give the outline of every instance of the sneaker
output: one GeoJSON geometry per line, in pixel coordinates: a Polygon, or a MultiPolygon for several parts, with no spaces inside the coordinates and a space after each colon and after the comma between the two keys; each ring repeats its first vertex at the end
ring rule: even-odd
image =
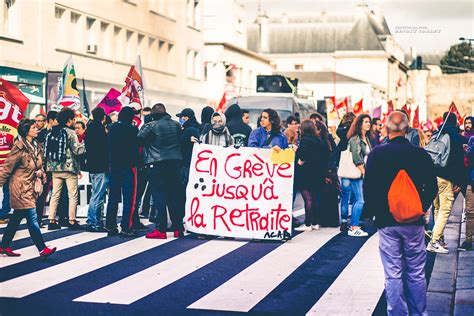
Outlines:
{"type": "Polygon", "coordinates": [[[358,228],[354,230],[350,229],[348,231],[348,236],[355,237],[367,237],[368,235],[369,234],[360,228],[358,228]]]}
{"type": "Polygon", "coordinates": [[[147,226],[142,223],[140,223],[136,226],[132,227],[132,230],[137,231],[147,231],[150,229],[147,226]]]}
{"type": "Polygon", "coordinates": [[[146,238],[149,239],[167,239],[167,237],[166,232],[160,232],[159,230],[155,229],[150,233],[146,234],[146,238]]]}
{"type": "Polygon", "coordinates": [[[136,237],[136,234],[131,230],[122,230],[119,235],[119,237],[124,238],[132,238],[136,237]]]}
{"type": "Polygon", "coordinates": [[[472,251],[472,242],[464,241],[460,247],[458,247],[458,250],[461,251],[472,251]]]}
{"type": "Polygon", "coordinates": [[[61,225],[57,224],[59,223],[54,222],[50,222],[48,225],[48,231],[53,230],[57,230],[61,229],[61,225]]]}
{"type": "Polygon", "coordinates": [[[17,257],[21,256],[21,254],[13,252],[12,248],[8,247],[9,248],[0,248],[0,254],[4,254],[9,257],[17,257]]]}
{"type": "Polygon", "coordinates": [[[45,247],[40,253],[40,258],[41,256],[44,260],[45,259],[49,256],[55,253],[56,251],[56,247],[51,248],[45,247]]]}
{"type": "Polygon", "coordinates": [[[69,228],[67,228],[71,231],[76,231],[85,230],[85,227],[79,224],[79,222],[75,221],[74,222],[74,223],[69,225],[69,228]]]}
{"type": "Polygon", "coordinates": [[[445,241],[443,236],[439,241],[438,241],[440,245],[444,248],[448,248],[448,245],[445,241]]]}
{"type": "Polygon", "coordinates": [[[312,231],[312,226],[307,226],[303,224],[303,225],[300,226],[295,228],[296,231],[302,231],[300,232],[308,231],[312,231]]]}
{"type": "Polygon", "coordinates": [[[87,232],[99,233],[108,232],[108,230],[103,227],[98,227],[88,226],[86,229],[87,232]]]}
{"type": "Polygon", "coordinates": [[[108,237],[115,236],[119,234],[119,232],[117,228],[106,228],[108,235],[107,235],[108,237]]]}
{"type": "Polygon", "coordinates": [[[320,229],[320,225],[318,224],[314,225],[312,225],[312,230],[319,230],[320,229]]]}
{"type": "Polygon", "coordinates": [[[174,236],[175,238],[184,237],[184,234],[182,230],[175,230],[174,232],[174,236]]]}
{"type": "Polygon", "coordinates": [[[449,250],[443,247],[438,243],[440,242],[429,242],[426,249],[428,250],[426,251],[432,252],[445,254],[449,253],[449,250]]]}
{"type": "Polygon", "coordinates": [[[70,225],[69,221],[67,220],[69,219],[59,219],[58,223],[59,223],[60,226],[65,227],[69,227],[70,225]]]}
{"type": "Polygon", "coordinates": [[[4,218],[6,219],[0,219],[0,224],[8,224],[9,220],[10,219],[4,218]]]}
{"type": "Polygon", "coordinates": [[[432,231],[428,230],[425,230],[424,233],[425,233],[425,237],[429,239],[430,241],[432,238],[432,231]]]}

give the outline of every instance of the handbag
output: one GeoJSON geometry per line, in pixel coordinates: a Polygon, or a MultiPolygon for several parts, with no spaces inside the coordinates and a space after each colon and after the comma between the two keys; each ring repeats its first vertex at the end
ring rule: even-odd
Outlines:
{"type": "Polygon", "coordinates": [[[354,163],[353,161],[352,152],[351,153],[349,146],[347,149],[341,152],[338,171],[338,176],[342,178],[355,179],[359,179],[363,176],[361,172],[354,163]]]}

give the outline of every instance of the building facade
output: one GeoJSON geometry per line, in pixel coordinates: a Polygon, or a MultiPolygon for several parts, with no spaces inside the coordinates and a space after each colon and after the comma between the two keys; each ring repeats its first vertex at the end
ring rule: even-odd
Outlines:
{"type": "Polygon", "coordinates": [[[238,0],[203,0],[203,15],[205,78],[210,104],[218,104],[223,97],[224,93],[227,100],[234,96],[256,93],[256,81],[257,75],[272,74],[271,60],[263,55],[247,49],[247,29],[245,9],[238,0]]]}
{"type": "Polygon", "coordinates": [[[277,17],[269,17],[260,9],[255,23],[248,27],[248,46],[250,50],[262,53],[274,63],[276,73],[301,72],[303,77],[309,78],[318,76],[318,73],[334,73],[334,76],[329,76],[325,82],[319,81],[317,86],[314,82],[299,81],[306,87],[310,86],[321,91],[314,91],[318,98],[334,96],[337,98],[348,97],[354,102],[364,97],[364,109],[368,110],[381,105],[386,110],[388,99],[392,101],[398,109],[406,103],[407,68],[404,62],[404,52],[393,38],[382,13],[376,10],[370,10],[366,5],[358,5],[352,15],[323,12],[309,16],[289,16],[285,14],[277,17]],[[342,82],[337,81],[338,76],[342,76],[346,79],[342,82]],[[363,84],[364,88],[360,90],[355,86],[363,84]],[[347,85],[348,78],[355,84],[347,85]]]}
{"type": "MultiPolygon", "coordinates": [[[[38,74],[45,74],[49,71],[61,71],[65,62],[69,56],[73,57],[77,79],[85,78],[87,96],[92,108],[99,102],[111,87],[121,89],[130,67],[140,54],[145,84],[145,106],[164,101],[171,113],[177,112],[183,107],[202,107],[207,98],[204,92],[204,80],[202,16],[202,1],[194,0],[106,0],[102,1],[88,0],[40,0],[34,1],[0,0],[0,55],[0,75],[11,79],[15,79],[15,72],[38,74]]],[[[43,92],[39,96],[46,105],[46,82],[42,84],[43,92]]],[[[82,84],[77,85],[82,90],[82,84]]]]}

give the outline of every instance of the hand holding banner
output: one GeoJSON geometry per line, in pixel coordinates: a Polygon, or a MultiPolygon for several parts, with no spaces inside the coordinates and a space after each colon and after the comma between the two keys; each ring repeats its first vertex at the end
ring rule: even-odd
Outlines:
{"type": "Polygon", "coordinates": [[[291,238],[292,204],[294,167],[294,156],[290,157],[285,151],[281,151],[282,157],[275,156],[270,149],[244,148],[238,149],[199,144],[194,144],[187,191],[185,223],[188,231],[203,234],[242,238],[283,240],[291,238]]]}

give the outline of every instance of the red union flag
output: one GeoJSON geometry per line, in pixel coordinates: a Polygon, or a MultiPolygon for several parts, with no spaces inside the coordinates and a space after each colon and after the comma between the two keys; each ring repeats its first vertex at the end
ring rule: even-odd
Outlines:
{"type": "Polygon", "coordinates": [[[353,107],[353,113],[355,114],[359,114],[363,112],[363,99],[361,99],[361,100],[355,103],[353,107]]]}
{"type": "Polygon", "coordinates": [[[0,78],[0,164],[3,164],[12,147],[17,134],[17,127],[19,122],[23,117],[23,113],[29,103],[29,99],[24,96],[21,91],[7,81],[0,78]]]}
{"type": "Polygon", "coordinates": [[[128,74],[125,80],[125,85],[122,89],[122,94],[124,94],[124,107],[131,103],[139,103],[141,108],[143,107],[142,102],[139,95],[143,93],[144,83],[141,66],[140,56],[138,56],[135,66],[131,66],[128,74]]]}

